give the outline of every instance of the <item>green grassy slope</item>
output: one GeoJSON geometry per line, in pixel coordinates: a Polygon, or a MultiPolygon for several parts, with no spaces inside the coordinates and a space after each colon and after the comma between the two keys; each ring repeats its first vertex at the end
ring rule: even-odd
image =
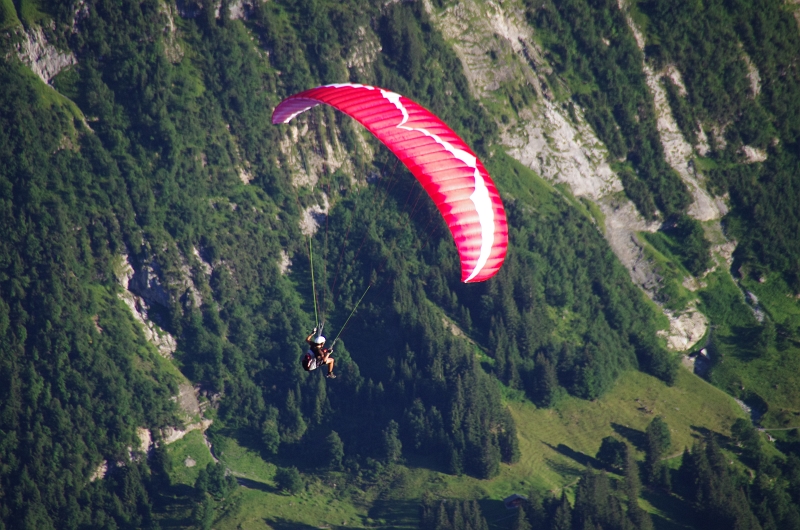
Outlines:
{"type": "Polygon", "coordinates": [[[20,21],[17,15],[13,0],[0,0],[0,31],[15,27],[21,25],[20,21]]]}
{"type": "MultiPolygon", "coordinates": [[[[594,457],[604,436],[616,436],[641,449],[645,428],[657,414],[670,426],[672,441],[670,455],[678,454],[710,431],[728,436],[730,424],[744,414],[729,395],[682,369],[674,386],[670,387],[648,375],[633,371],[624,373],[609,393],[594,401],[566,398],[553,409],[539,409],[526,400],[509,402],[510,407],[518,428],[522,455],[518,464],[503,466],[499,476],[490,480],[480,480],[465,476],[451,476],[416,465],[413,459],[400,466],[380,471],[361,483],[342,473],[306,474],[309,483],[305,492],[292,496],[277,492],[273,481],[275,466],[262,460],[258,452],[244,447],[233,438],[225,438],[215,449],[234,475],[250,480],[219,507],[214,527],[222,529],[275,528],[324,527],[408,529],[417,527],[416,509],[424,494],[438,498],[481,499],[483,512],[490,521],[500,518],[505,511],[499,501],[511,493],[526,493],[532,489],[556,493],[573,485],[587,464],[598,465],[594,457]]],[[[656,496],[651,502],[643,501],[642,505],[665,521],[682,521],[681,506],[673,499],[656,496]]],[[[189,435],[176,445],[175,455],[202,454],[204,447],[189,435]]],[[[187,484],[193,483],[192,472],[177,469],[173,478],[187,484]]],[[[509,521],[500,521],[492,528],[507,528],[509,521]]]]}

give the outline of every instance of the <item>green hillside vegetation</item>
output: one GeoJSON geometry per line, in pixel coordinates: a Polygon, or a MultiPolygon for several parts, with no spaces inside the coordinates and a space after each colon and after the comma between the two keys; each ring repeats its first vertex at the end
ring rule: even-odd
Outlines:
{"type": "Polygon", "coordinates": [[[16,27],[21,24],[17,15],[13,0],[2,0],[0,3],[0,31],[16,27]]]}
{"type": "Polygon", "coordinates": [[[654,271],[660,276],[660,284],[656,298],[664,307],[673,311],[680,311],[686,308],[687,304],[696,298],[683,284],[684,278],[692,276],[683,265],[681,260],[672,253],[676,243],[661,232],[654,233],[638,233],[639,237],[643,244],[644,252],[654,265],[654,271]]]}
{"type": "MultiPolygon", "coordinates": [[[[483,513],[490,521],[506,515],[499,501],[513,492],[559,492],[564,488],[574,499],[574,487],[587,465],[602,466],[595,458],[603,438],[611,435],[632,445],[642,459],[645,430],[654,417],[662,417],[669,426],[672,440],[670,456],[680,456],[683,447],[690,448],[708,432],[729,436],[729,427],[744,414],[730,397],[682,369],[674,386],[667,386],[651,377],[634,371],[626,372],[612,391],[593,402],[572,398],[564,399],[553,409],[538,409],[525,400],[509,403],[520,434],[521,457],[518,464],[502,467],[500,475],[488,482],[465,476],[454,476],[427,468],[431,463],[425,459],[409,458],[404,465],[386,466],[374,463],[355,474],[334,470],[326,471],[324,461],[302,469],[306,485],[300,495],[288,496],[278,490],[274,478],[277,466],[265,463],[246,435],[233,433],[214,437],[214,451],[234,475],[247,480],[231,499],[217,509],[215,528],[259,527],[264,521],[275,526],[297,524],[319,525],[323,523],[358,528],[376,526],[394,528],[417,528],[417,500],[427,496],[432,499],[479,499],[483,513]]],[[[196,430],[170,448],[174,463],[173,481],[193,486],[199,469],[211,460],[199,434],[196,430]],[[182,464],[187,455],[198,461],[195,467],[187,468],[182,464]]],[[[662,506],[668,499],[657,496],[644,505],[659,518],[681,517],[677,513],[662,512],[653,505],[662,506]]]]}
{"type": "MultiPolygon", "coordinates": [[[[230,3],[214,8],[189,2],[173,33],[162,3],[94,0],[73,33],[74,4],[12,4],[27,25],[47,10],[56,22],[49,35],[59,46],[70,47],[79,63],[46,86],[17,60],[6,38],[0,63],[0,528],[278,527],[326,523],[333,526],[458,527],[458,517],[483,527],[509,515],[499,501],[511,492],[532,493],[530,506],[498,527],[571,520],[576,528],[684,524],[679,514],[710,499],[684,486],[701,484],[740,503],[734,516],[754,528],[793,522],[800,501],[800,468],[787,455],[797,450],[786,434],[782,452],[766,448],[748,423],[730,430],[742,413],[725,394],[679,368],[657,334],[665,318],[632,282],[606,242],[596,221],[603,217],[567,192],[551,185],[501,151],[496,117],[471,96],[458,56],[434,28],[421,2],[382,6],[356,0],[286,0],[255,4],[246,20],[229,20],[230,3]],[[500,187],[509,220],[509,257],[496,278],[475,286],[458,282],[458,259],[448,232],[412,175],[375,140],[329,109],[314,109],[296,120],[306,132],[293,145],[285,128],[270,125],[271,110],[284,96],[320,83],[348,81],[388,86],[415,99],[445,119],[479,154],[500,187]],[[327,335],[339,332],[364,292],[369,290],[336,346],[337,379],[305,373],[298,363],[303,341],[314,325],[313,273],[327,335]],[[215,463],[198,430],[171,445],[161,443],[166,426],[180,426],[185,415],[171,398],[186,379],[207,395],[219,398],[206,413],[215,422],[206,434],[220,463],[215,463]],[[176,340],[173,358],[161,357],[120,298],[126,288],[141,297],[141,311],[176,340]],[[340,170],[324,165],[314,186],[297,186],[293,173],[312,174],[313,155],[340,144],[349,158],[340,170]],[[311,241],[298,228],[303,209],[323,202],[323,193],[331,208],[311,241]],[[623,465],[614,467],[595,458],[604,437],[630,445],[623,465]],[[365,38],[374,37],[382,49],[364,69],[348,69],[347,60],[365,38]],[[158,447],[145,456],[136,428],[151,429],[158,447]],[[126,259],[137,279],[121,286],[120,269],[126,259]],[[719,450],[738,463],[722,470],[719,450]],[[106,478],[96,479],[97,466],[108,463],[106,478]]],[[[752,100],[744,91],[733,94],[736,117],[710,107],[716,88],[690,85],[699,98],[681,107],[704,120],[733,119],[727,147],[709,153],[709,171],[715,191],[730,191],[733,208],[724,225],[740,241],[733,272],[742,271],[741,286],[758,295],[766,319],[760,323],[745,304],[742,292],[724,270],[706,277],[707,287],[698,294],[714,325],[710,381],[768,411],[765,422],[788,427],[799,408],[792,357],[798,345],[792,194],[794,88],[771,88],[752,100]],[[743,141],[770,149],[767,163],[742,165],[737,150],[743,141]],[[752,136],[762,103],[781,141],[752,136]]],[[[651,240],[652,251],[671,263],[677,285],[679,273],[699,276],[710,263],[702,226],[685,215],[690,195],[665,161],[641,68],[642,57],[615,2],[526,2],[528,19],[561,75],[616,161],[625,160],[622,183],[641,212],[670,221],[651,240]]],[[[710,19],[717,26],[731,23],[772,87],[791,54],[763,49],[747,35],[754,15],[747,6],[731,5],[731,14],[710,19]]],[[[658,6],[640,5],[650,38],[672,30],[651,22],[658,6]]],[[[662,37],[663,55],[695,69],[696,55],[679,55],[662,37]]],[[[766,27],[789,31],[768,1],[766,27]]],[[[712,498],[719,513],[731,508],[722,495],[712,498]]]]}
{"type": "Polygon", "coordinates": [[[756,281],[742,281],[743,287],[757,295],[759,308],[764,314],[764,323],[759,325],[751,308],[747,306],[739,290],[729,279],[720,274],[712,278],[707,292],[700,294],[709,312],[719,324],[712,338],[712,360],[715,364],[710,378],[713,382],[752,405],[764,416],[760,422],[766,427],[787,428],[800,426],[800,395],[798,391],[798,343],[797,338],[798,307],[787,297],[786,286],[781,277],[775,276],[764,284],[756,281]]]}
{"type": "Polygon", "coordinates": [[[709,378],[716,384],[762,409],[764,426],[789,426],[798,409],[795,391],[797,328],[793,321],[797,312],[798,274],[800,270],[797,209],[798,117],[797,67],[793,60],[800,45],[796,19],[780,2],[764,1],[755,3],[710,1],[701,6],[649,0],[637,3],[641,20],[645,21],[648,59],[656,65],[674,64],[682,74],[687,93],[685,97],[672,94],[669,101],[687,139],[695,133],[691,131],[698,123],[710,137],[712,152],[694,162],[709,176],[710,189],[717,195],[729,194],[732,208],[723,221],[727,236],[738,241],[731,271],[740,283],[738,287],[720,274],[714,275],[701,295],[715,328],[711,341],[718,356],[709,378]],[[766,149],[767,160],[760,163],[743,163],[742,145],[766,149]],[[763,318],[760,323],[745,304],[743,290],[755,293],[763,318]],[[751,69],[757,69],[758,86],[753,85],[751,69]]]}

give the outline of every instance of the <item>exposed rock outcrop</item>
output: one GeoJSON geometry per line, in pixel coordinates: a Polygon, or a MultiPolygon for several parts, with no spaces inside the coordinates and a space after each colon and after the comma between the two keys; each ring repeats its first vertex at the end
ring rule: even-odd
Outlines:
{"type": "MultiPolygon", "coordinates": [[[[652,95],[657,119],[657,127],[659,132],[667,163],[679,174],[694,199],[687,212],[692,217],[700,221],[707,221],[720,219],[723,215],[716,202],[706,190],[704,186],[702,174],[697,171],[691,161],[694,155],[694,150],[684,137],[680,130],[674,117],[666,95],[666,91],[660,80],[663,75],[668,76],[685,94],[685,88],[680,73],[674,65],[670,65],[660,72],[654,72],[650,65],[643,61],[642,66],[646,77],[646,81],[652,95]]],[[[640,49],[644,50],[645,40],[641,32],[629,15],[626,19],[640,49]]]]}
{"type": "Polygon", "coordinates": [[[77,63],[75,56],[69,51],[61,51],[49,43],[42,28],[38,26],[33,26],[23,33],[24,39],[16,45],[17,54],[21,61],[27,65],[30,69],[46,83],[50,82],[56,75],[66,68],[77,63]]]}
{"type": "Polygon", "coordinates": [[[179,385],[179,394],[173,398],[183,413],[190,419],[201,416],[201,410],[199,402],[197,398],[199,390],[193,387],[187,381],[179,385]]]}
{"type": "Polygon", "coordinates": [[[140,267],[138,270],[134,270],[128,260],[127,263],[131,272],[125,287],[133,293],[145,300],[149,306],[158,305],[165,307],[169,307],[170,303],[170,298],[169,294],[162,284],[162,270],[158,262],[153,261],[140,267]]]}
{"type": "Polygon", "coordinates": [[[170,358],[176,349],[176,341],[170,334],[162,329],[148,317],[148,308],[151,303],[168,302],[168,296],[159,283],[153,281],[155,285],[151,287],[150,276],[150,271],[140,274],[132,289],[130,284],[134,281],[135,273],[127,255],[123,255],[117,274],[118,281],[123,288],[119,295],[121,299],[130,309],[133,316],[142,326],[146,339],[156,346],[161,355],[170,358]],[[152,302],[148,303],[139,293],[145,293],[152,302]]]}
{"type": "Polygon", "coordinates": [[[742,152],[744,155],[747,163],[755,163],[762,162],[766,161],[767,157],[767,153],[765,150],[752,147],[753,146],[746,145],[742,147],[742,152]]]}
{"type": "MultiPolygon", "coordinates": [[[[292,177],[293,184],[298,187],[314,187],[324,176],[332,174],[340,168],[345,174],[354,175],[354,167],[348,153],[339,140],[339,133],[335,122],[328,123],[323,112],[311,110],[307,113],[296,118],[288,127],[288,131],[279,144],[280,148],[292,177]],[[316,128],[308,127],[311,120],[316,122],[316,128]]],[[[371,149],[364,154],[371,157],[371,149]]],[[[363,132],[358,130],[356,136],[360,136],[363,132]]],[[[356,128],[355,123],[347,122],[356,128]]]]}
{"type": "Polygon", "coordinates": [[[108,471],[108,461],[103,460],[105,461],[101,462],[89,478],[90,483],[96,480],[102,480],[106,475],[108,471]]]}
{"type": "Polygon", "coordinates": [[[600,200],[598,204],[605,217],[605,236],[614,253],[628,270],[633,282],[653,298],[659,287],[662,279],[654,270],[653,265],[645,255],[644,247],[639,238],[638,232],[653,232],[658,229],[659,223],[644,220],[630,201],[621,200],[613,195],[600,200]]]}
{"type": "Polygon", "coordinates": [[[177,36],[176,27],[174,19],[172,2],[167,2],[163,1],[159,3],[159,11],[165,19],[163,32],[164,36],[163,42],[165,57],[172,63],[179,63],[182,59],[184,55],[184,51],[177,36]]]}
{"type": "Polygon", "coordinates": [[[351,47],[345,61],[348,70],[355,73],[360,77],[366,76],[378,55],[383,50],[376,35],[369,29],[365,27],[359,27],[357,31],[358,39],[357,43],[351,47]]]}
{"type": "Polygon", "coordinates": [[[760,74],[757,68],[747,53],[743,53],[743,59],[747,67],[748,73],[748,79],[750,83],[751,92],[754,97],[759,95],[761,90],[761,81],[760,74]]]}
{"type": "Polygon", "coordinates": [[[323,205],[314,205],[307,208],[303,211],[300,222],[300,227],[301,231],[304,235],[311,236],[315,234],[320,225],[325,219],[329,210],[329,204],[327,196],[323,193],[323,205]]]}
{"type": "Polygon", "coordinates": [[[285,250],[280,250],[280,256],[279,269],[282,275],[285,275],[291,269],[292,262],[288,254],[285,250]]]}
{"type": "Polygon", "coordinates": [[[688,309],[678,313],[675,313],[665,309],[665,312],[670,319],[670,328],[669,332],[663,332],[660,334],[666,338],[668,347],[675,351],[686,351],[696,344],[704,337],[708,327],[708,320],[706,316],[699,312],[693,304],[688,309]]]}
{"type": "Polygon", "coordinates": [[[137,434],[139,438],[140,444],[137,450],[142,453],[147,453],[153,443],[151,433],[149,429],[142,427],[137,428],[137,434]]]}
{"type": "Polygon", "coordinates": [[[203,420],[187,425],[184,429],[180,429],[173,427],[167,427],[161,430],[163,443],[170,444],[182,439],[188,433],[195,430],[200,430],[204,433],[213,422],[211,419],[204,419],[203,420]]]}

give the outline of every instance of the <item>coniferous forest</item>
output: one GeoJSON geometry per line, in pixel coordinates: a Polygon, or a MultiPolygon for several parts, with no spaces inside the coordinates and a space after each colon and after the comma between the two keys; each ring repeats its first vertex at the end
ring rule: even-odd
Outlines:
{"type": "MultiPolygon", "coordinates": [[[[563,0],[433,1],[293,0],[200,2],[196,0],[0,0],[0,529],[276,528],[571,529],[733,528],[800,529],[800,79],[800,13],[781,1],[563,0]],[[509,254],[497,276],[484,283],[461,284],[454,241],[420,184],[393,154],[351,119],[327,107],[310,110],[289,126],[272,126],[270,113],[284,97],[317,85],[344,82],[382,86],[410,97],[444,119],[480,156],[500,190],[509,223],[509,254]],[[611,200],[657,228],[631,237],[653,269],[652,289],[634,281],[637,269],[620,260],[603,204],[543,176],[510,155],[508,116],[520,122],[547,106],[595,136],[620,185],[611,200]],[[521,76],[515,88],[498,82],[503,104],[475,88],[473,62],[445,22],[446,14],[475,8],[513,16],[534,37],[518,39],[545,92],[521,76]],[[679,133],[689,143],[704,192],[726,207],[717,224],[693,214],[694,189],[670,163],[648,74],[670,68],[683,76],[658,78],[679,133]],[[303,342],[319,320],[335,343],[336,380],[301,368],[303,342]],[[705,330],[680,349],[669,343],[670,322],[693,310],[703,314],[705,330]],[[500,501],[514,492],[525,496],[519,508],[507,510],[500,501]],[[647,395],[691,396],[689,407],[647,395]],[[729,263],[720,254],[720,240],[733,245],[729,263]]],[[[504,60],[492,48],[480,60],[504,60]]]]}

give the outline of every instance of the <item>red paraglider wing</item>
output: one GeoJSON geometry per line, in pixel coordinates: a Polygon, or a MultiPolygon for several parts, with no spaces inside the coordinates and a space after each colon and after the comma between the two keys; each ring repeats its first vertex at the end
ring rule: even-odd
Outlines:
{"type": "Polygon", "coordinates": [[[443,122],[429,111],[405,97],[380,88],[353,84],[342,84],[317,87],[286,98],[273,111],[272,124],[287,123],[301,113],[321,103],[327,104],[353,117],[388,147],[403,162],[422,185],[441,213],[453,236],[460,256],[463,283],[488,280],[500,269],[506,255],[508,231],[504,208],[498,192],[485,167],[467,145],[443,122]]]}

